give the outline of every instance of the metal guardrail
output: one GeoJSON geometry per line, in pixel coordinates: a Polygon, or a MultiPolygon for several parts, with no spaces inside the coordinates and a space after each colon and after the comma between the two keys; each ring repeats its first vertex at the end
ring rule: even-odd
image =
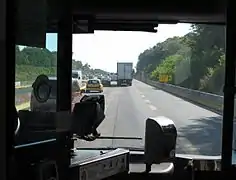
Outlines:
{"type": "MultiPolygon", "coordinates": [[[[15,88],[18,89],[30,87],[32,85],[33,81],[18,81],[16,82],[15,83],[15,88]]],[[[88,80],[82,80],[82,82],[84,85],[87,81],[88,80]]]]}
{"type": "Polygon", "coordinates": [[[33,82],[31,81],[21,81],[23,82],[17,81],[19,82],[15,82],[15,88],[17,89],[26,88],[31,86],[33,82]]]}
{"type": "MultiPolygon", "coordinates": [[[[207,93],[200,91],[189,89],[178,86],[173,85],[165,83],[161,83],[156,81],[154,81],[144,78],[134,78],[136,79],[147,84],[167,92],[176,96],[182,98],[199,105],[212,111],[221,115],[222,115],[223,111],[223,96],[207,93]]],[[[236,106],[234,112],[236,118],[236,106]]]]}

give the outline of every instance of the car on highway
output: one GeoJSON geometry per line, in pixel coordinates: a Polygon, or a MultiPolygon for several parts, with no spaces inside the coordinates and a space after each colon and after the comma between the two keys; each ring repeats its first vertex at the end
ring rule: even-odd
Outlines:
{"type": "Polygon", "coordinates": [[[110,86],[117,86],[118,82],[117,81],[117,73],[114,73],[110,75],[111,79],[110,84],[110,86]]]}
{"type": "Polygon", "coordinates": [[[111,87],[116,86],[117,86],[117,81],[111,81],[110,84],[111,87]]]}
{"type": "Polygon", "coordinates": [[[111,78],[109,77],[103,77],[101,80],[102,85],[105,86],[110,86],[111,78]]]}
{"type": "MultiPolygon", "coordinates": [[[[57,82],[57,78],[55,77],[49,77],[49,84],[51,87],[51,92],[48,100],[45,102],[44,103],[38,102],[34,94],[34,93],[33,89],[31,92],[30,107],[31,112],[32,111],[42,111],[55,112],[56,110],[56,106],[57,82]]],[[[77,81],[72,80],[72,102],[74,98],[74,97],[78,95],[79,93],[84,91],[85,86],[81,88],[77,82],[77,81]]],[[[43,91],[42,93],[44,93],[43,91]]]]}
{"type": "Polygon", "coordinates": [[[101,92],[99,93],[103,92],[103,86],[100,80],[98,79],[90,79],[87,81],[86,88],[86,93],[93,92],[91,91],[101,92]]]}

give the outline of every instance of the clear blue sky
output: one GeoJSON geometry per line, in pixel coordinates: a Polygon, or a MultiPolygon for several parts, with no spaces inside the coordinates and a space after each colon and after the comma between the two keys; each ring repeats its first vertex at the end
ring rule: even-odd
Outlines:
{"type": "MultiPolygon", "coordinates": [[[[132,62],[136,65],[138,58],[139,54],[146,49],[153,47],[156,43],[161,42],[171,37],[176,36],[182,36],[186,34],[190,31],[190,24],[178,24],[176,25],[159,25],[157,33],[137,32],[106,31],[97,31],[93,34],[85,34],[73,35],[73,58],[89,64],[94,68],[98,68],[103,69],[107,71],[116,71],[116,64],[118,61],[125,62],[132,62]]],[[[57,34],[47,34],[46,48],[52,51],[57,51],[57,34]]]]}
{"type": "Polygon", "coordinates": [[[57,34],[51,33],[49,34],[47,34],[46,37],[46,48],[50,50],[51,51],[57,51],[57,34]]]}

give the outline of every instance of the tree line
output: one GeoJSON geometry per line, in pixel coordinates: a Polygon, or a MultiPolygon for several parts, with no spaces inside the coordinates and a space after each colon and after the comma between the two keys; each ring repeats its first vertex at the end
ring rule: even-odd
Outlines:
{"type": "Polygon", "coordinates": [[[157,43],[154,47],[146,50],[139,55],[136,67],[137,73],[144,71],[147,77],[153,80],[159,81],[160,75],[168,75],[170,78],[168,83],[197,90],[200,90],[211,93],[222,94],[222,90],[224,82],[225,48],[225,26],[207,25],[192,25],[189,33],[184,36],[170,38],[161,43],[157,43]]]}
{"type": "MultiPolygon", "coordinates": [[[[34,81],[38,75],[43,74],[45,74],[49,76],[56,76],[57,56],[57,52],[54,51],[52,52],[47,49],[31,47],[26,47],[22,49],[21,50],[19,46],[16,46],[15,50],[16,54],[16,81],[34,81]]],[[[106,74],[107,72],[100,69],[92,69],[88,63],[83,64],[82,61],[72,59],[72,69],[81,69],[83,72],[83,74],[106,74]]]]}

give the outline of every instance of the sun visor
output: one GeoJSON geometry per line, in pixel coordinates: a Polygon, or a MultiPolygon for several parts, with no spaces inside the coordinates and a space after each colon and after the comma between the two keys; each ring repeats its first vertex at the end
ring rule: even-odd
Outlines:
{"type": "Polygon", "coordinates": [[[46,0],[17,0],[16,18],[16,43],[17,45],[28,46],[36,47],[45,48],[46,44],[46,40],[47,10],[47,5],[46,0]]]}

